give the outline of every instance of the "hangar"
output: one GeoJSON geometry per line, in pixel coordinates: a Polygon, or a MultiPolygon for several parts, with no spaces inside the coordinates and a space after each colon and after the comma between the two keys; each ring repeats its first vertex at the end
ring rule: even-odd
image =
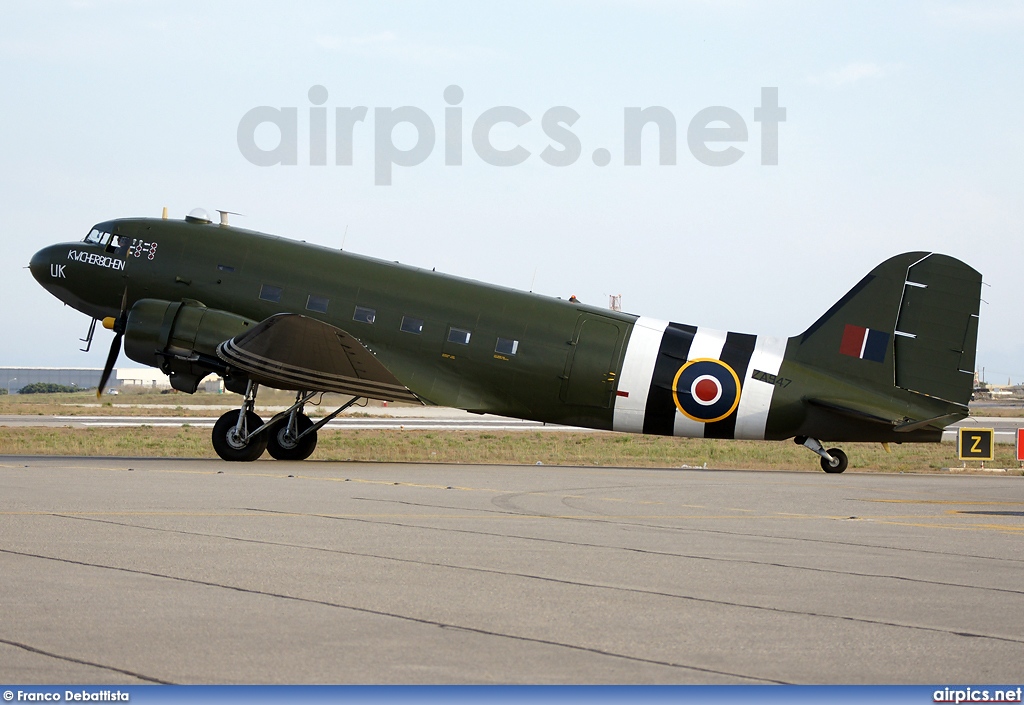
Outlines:
{"type": "MultiPolygon", "coordinates": [[[[0,367],[0,388],[9,393],[16,393],[26,385],[36,383],[51,383],[77,387],[84,390],[97,388],[103,370],[99,368],[56,367],[0,367]]],[[[171,388],[168,376],[156,368],[119,368],[114,370],[110,386],[116,388],[124,387],[162,389],[171,388]]],[[[223,391],[222,383],[217,378],[214,382],[208,379],[204,386],[205,391],[212,392],[223,391]]]]}

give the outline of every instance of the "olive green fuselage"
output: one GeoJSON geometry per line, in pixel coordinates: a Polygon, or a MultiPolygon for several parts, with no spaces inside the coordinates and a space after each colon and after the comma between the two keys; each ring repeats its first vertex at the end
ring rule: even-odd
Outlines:
{"type": "Polygon", "coordinates": [[[127,252],[123,270],[68,259],[65,251],[90,252],[116,260],[104,247],[79,243],[58,246],[50,260],[67,264],[65,278],[43,282],[55,295],[97,319],[117,315],[126,285],[129,307],[139,299],[196,300],[210,308],[226,310],[257,322],[282,311],[301,313],[346,330],[372,351],[386,367],[427,403],[550,422],[611,429],[614,371],[619,367],[634,316],[474,282],[465,279],[231,227],[152,219],[131,219],[100,224],[96,227],[146,243],[140,257],[127,252]],[[581,319],[594,318],[615,327],[614,344],[596,350],[576,345],[581,319]],[[604,378],[577,391],[568,374],[572,368],[585,369],[603,366],[604,378]],[[517,342],[515,355],[495,351],[498,337],[517,342]],[[403,317],[423,321],[420,334],[402,331],[403,317]],[[468,345],[448,341],[451,328],[470,333],[468,345]],[[278,302],[260,299],[264,285],[281,289],[278,302]],[[373,323],[354,320],[356,306],[373,311],[373,323]],[[307,309],[310,295],[326,302],[326,312],[307,309]],[[150,260],[151,243],[157,244],[150,260]],[[597,353],[599,361],[586,360],[597,353]],[[570,403],[580,397],[585,404],[570,403]]]}
{"type": "MultiPolygon", "coordinates": [[[[495,286],[227,226],[160,219],[122,219],[99,224],[94,231],[115,236],[112,242],[58,244],[37,252],[30,265],[35,278],[56,297],[94,318],[115,317],[141,300],[185,302],[229,313],[254,324],[278,313],[298,313],[331,325],[357,339],[379,362],[424,403],[560,424],[667,435],[780,439],[803,435],[830,440],[935,441],[941,437],[940,426],[898,431],[899,423],[966,411],[963,405],[894,386],[880,372],[892,367],[893,341],[877,362],[840,354],[842,331],[828,313],[802,337],[768,338],[680,325],[495,286]]],[[[215,345],[196,352],[215,361],[215,345]]]]}

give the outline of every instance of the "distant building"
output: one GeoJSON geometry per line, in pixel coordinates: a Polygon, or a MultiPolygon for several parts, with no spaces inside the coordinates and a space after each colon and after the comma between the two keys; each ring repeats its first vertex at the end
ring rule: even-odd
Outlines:
{"type": "Polygon", "coordinates": [[[162,389],[171,388],[169,377],[157,368],[149,367],[145,368],[116,368],[113,376],[116,381],[112,386],[162,389]]]}
{"type": "MultiPolygon", "coordinates": [[[[101,368],[13,367],[0,367],[0,387],[12,393],[16,393],[24,386],[35,383],[51,383],[83,389],[95,389],[99,383],[102,373],[101,368]]],[[[163,390],[171,388],[169,377],[157,368],[116,368],[108,383],[108,387],[146,388],[163,390]]],[[[203,391],[214,393],[224,392],[223,382],[219,377],[212,375],[206,379],[201,387],[203,391]]]]}
{"type": "Polygon", "coordinates": [[[85,389],[96,388],[100,381],[102,370],[98,368],[71,368],[37,367],[26,368],[20,367],[0,367],[0,386],[12,393],[16,393],[24,386],[36,383],[53,383],[85,389]]]}

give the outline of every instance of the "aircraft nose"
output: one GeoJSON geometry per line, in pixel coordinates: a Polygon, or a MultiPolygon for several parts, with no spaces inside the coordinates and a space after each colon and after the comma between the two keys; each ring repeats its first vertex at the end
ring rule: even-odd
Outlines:
{"type": "Polygon", "coordinates": [[[63,279],[63,268],[68,258],[68,246],[50,245],[49,247],[45,247],[35,254],[29,262],[29,270],[35,280],[44,286],[54,283],[54,280],[63,279]]]}
{"type": "Polygon", "coordinates": [[[41,284],[50,266],[50,247],[45,247],[33,255],[31,260],[29,260],[29,270],[35,280],[41,284]]]}

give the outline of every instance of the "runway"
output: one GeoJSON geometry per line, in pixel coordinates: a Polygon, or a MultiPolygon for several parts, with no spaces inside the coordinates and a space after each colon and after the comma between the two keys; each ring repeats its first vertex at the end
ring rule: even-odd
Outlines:
{"type": "Polygon", "coordinates": [[[0,466],[0,682],[26,683],[1019,683],[1024,645],[1024,477],[1004,477],[573,468],[261,461],[247,465],[200,460],[4,457],[0,466]]]}

